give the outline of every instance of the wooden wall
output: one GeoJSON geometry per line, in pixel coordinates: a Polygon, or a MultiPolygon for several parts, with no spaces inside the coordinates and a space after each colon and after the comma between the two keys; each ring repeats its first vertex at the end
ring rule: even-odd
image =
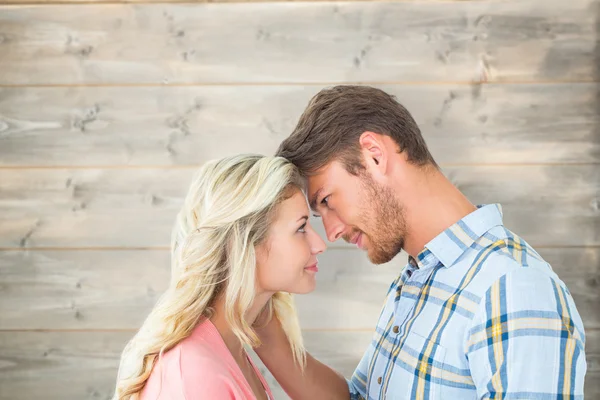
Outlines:
{"type": "MultiPolygon", "coordinates": [[[[288,135],[310,97],[323,87],[337,83],[370,83],[391,92],[413,112],[444,171],[475,203],[499,202],[504,205],[506,225],[531,242],[553,265],[573,294],[586,324],[588,367],[585,398],[600,399],[600,2],[596,0],[455,1],[449,0],[381,2],[283,2],[207,4],[168,4],[55,1],[18,1],[0,6],[0,399],[110,399],[120,352],[164,288],[169,274],[168,248],[170,228],[194,169],[205,160],[239,152],[270,153],[288,135]]],[[[349,376],[366,348],[388,285],[403,267],[405,255],[384,266],[372,266],[358,250],[336,243],[323,256],[317,292],[297,298],[308,347],[316,356],[349,376]]]]}

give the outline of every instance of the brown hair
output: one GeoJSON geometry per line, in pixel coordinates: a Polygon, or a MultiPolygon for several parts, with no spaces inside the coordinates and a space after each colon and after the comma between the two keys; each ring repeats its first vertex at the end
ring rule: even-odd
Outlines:
{"type": "Polygon", "coordinates": [[[276,154],[289,160],[306,176],[311,174],[335,159],[340,160],[349,172],[356,175],[363,169],[358,142],[360,136],[366,131],[377,133],[391,137],[398,144],[399,152],[406,152],[407,160],[416,165],[437,165],[429,151],[418,126],[406,108],[396,101],[395,97],[379,89],[367,86],[358,86],[342,85],[322,90],[312,98],[291,135],[282,142],[276,154]]]}

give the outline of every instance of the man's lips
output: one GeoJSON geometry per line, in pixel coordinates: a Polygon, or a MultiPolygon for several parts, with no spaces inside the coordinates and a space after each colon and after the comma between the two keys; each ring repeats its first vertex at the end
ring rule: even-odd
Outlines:
{"type": "Polygon", "coordinates": [[[354,236],[349,242],[356,245],[360,248],[362,249],[363,247],[363,233],[361,232],[354,236]]]}

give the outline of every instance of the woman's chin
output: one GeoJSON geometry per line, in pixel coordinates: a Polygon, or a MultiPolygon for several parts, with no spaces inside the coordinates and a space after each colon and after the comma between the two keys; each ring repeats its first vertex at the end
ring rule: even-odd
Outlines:
{"type": "Polygon", "coordinates": [[[296,285],[293,289],[288,291],[289,293],[301,295],[310,293],[314,291],[316,287],[316,280],[313,275],[308,279],[303,279],[303,283],[296,285]]]}

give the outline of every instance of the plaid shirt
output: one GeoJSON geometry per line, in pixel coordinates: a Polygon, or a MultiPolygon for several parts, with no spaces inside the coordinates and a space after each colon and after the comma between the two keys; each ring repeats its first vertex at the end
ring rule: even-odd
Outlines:
{"type": "Polygon", "coordinates": [[[412,258],[399,277],[392,283],[372,341],[349,383],[352,399],[418,399],[429,400],[480,399],[582,399],[586,364],[584,350],[585,341],[583,324],[569,291],[547,263],[523,240],[503,226],[500,205],[488,205],[481,207],[433,239],[418,256],[416,260],[412,258]]]}

